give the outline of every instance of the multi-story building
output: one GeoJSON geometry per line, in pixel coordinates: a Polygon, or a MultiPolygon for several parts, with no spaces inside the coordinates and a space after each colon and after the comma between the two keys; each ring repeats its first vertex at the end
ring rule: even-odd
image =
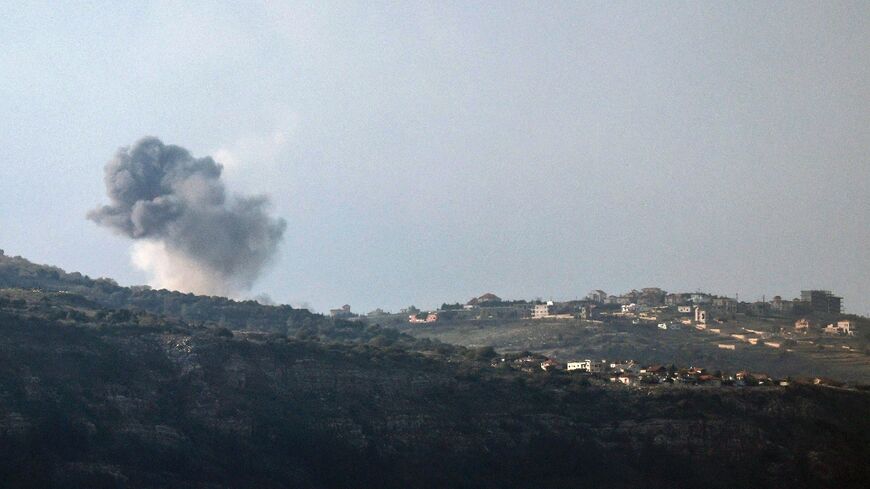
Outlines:
{"type": "Polygon", "coordinates": [[[593,290],[587,295],[587,299],[593,302],[597,303],[602,304],[606,302],[608,298],[608,294],[601,290],[593,290]]]}
{"type": "Polygon", "coordinates": [[[737,300],[727,297],[716,297],[712,299],[712,304],[715,309],[724,314],[728,315],[732,315],[737,313],[737,300]]]}
{"type": "Polygon", "coordinates": [[[806,303],[811,311],[838,314],[842,313],[842,298],[837,296],[833,295],[831,291],[823,290],[803,290],[801,293],[801,302],[806,303]]]}
{"type": "Polygon", "coordinates": [[[550,316],[551,312],[551,305],[545,304],[534,304],[532,311],[532,319],[539,319],[544,318],[550,316]]]}

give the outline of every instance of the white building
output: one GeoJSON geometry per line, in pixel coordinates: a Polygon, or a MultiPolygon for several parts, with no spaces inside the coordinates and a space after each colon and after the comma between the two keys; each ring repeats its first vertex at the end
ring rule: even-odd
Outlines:
{"type": "Polygon", "coordinates": [[[839,335],[854,336],[855,332],[854,325],[854,321],[848,320],[842,320],[834,324],[830,324],[824,328],[823,332],[826,334],[839,335]]]}
{"type": "Polygon", "coordinates": [[[532,311],[532,319],[539,319],[548,317],[550,314],[550,305],[544,304],[535,304],[532,311]]]}
{"type": "Polygon", "coordinates": [[[579,370],[588,372],[593,373],[600,373],[604,371],[605,365],[605,361],[598,361],[586,359],[582,361],[576,362],[569,362],[567,365],[567,370],[579,370]]]}
{"type": "Polygon", "coordinates": [[[696,306],[695,309],[695,322],[702,325],[707,323],[708,315],[706,310],[696,306]]]}

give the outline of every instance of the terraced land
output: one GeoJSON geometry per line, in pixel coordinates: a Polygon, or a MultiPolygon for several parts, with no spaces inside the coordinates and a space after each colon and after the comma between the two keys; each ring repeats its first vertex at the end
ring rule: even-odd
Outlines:
{"type": "Polygon", "coordinates": [[[661,330],[652,324],[634,325],[626,321],[599,323],[580,321],[540,321],[526,320],[510,322],[466,322],[426,326],[402,327],[403,331],[418,337],[427,337],[449,343],[467,346],[492,346],[500,351],[513,352],[525,350],[542,353],[562,361],[588,358],[633,359],[643,363],[694,365],[731,372],[744,369],[763,372],[776,376],[793,376],[806,377],[823,376],[856,383],[870,383],[870,355],[853,348],[854,341],[824,338],[820,340],[804,339],[794,344],[786,344],[783,338],[767,338],[754,345],[730,335],[737,334],[753,335],[743,330],[739,323],[713,326],[720,331],[700,330],[687,326],[677,330],[661,330]],[[734,350],[721,349],[720,344],[734,345],[734,350]],[[764,345],[765,341],[781,344],[779,348],[764,345]]]}

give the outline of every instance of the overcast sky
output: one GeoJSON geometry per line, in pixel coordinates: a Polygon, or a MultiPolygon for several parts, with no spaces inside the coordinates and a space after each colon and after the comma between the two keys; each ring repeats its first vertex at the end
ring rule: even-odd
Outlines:
{"type": "Polygon", "coordinates": [[[250,293],[322,311],[348,302],[358,312],[416,305],[424,309],[490,292],[509,298],[578,298],[597,287],[612,293],[654,285],[673,291],[703,290],[753,300],[778,294],[791,299],[807,288],[826,288],[843,295],[847,312],[870,312],[870,2],[565,2],[435,2],[264,4],[128,2],[4,5],[0,34],[0,249],[35,260],[133,285],[149,278],[131,264],[130,242],[85,219],[86,211],[106,202],[102,168],[118,149],[148,134],[220,161],[228,188],[243,193],[266,193],[288,225],[278,256],[250,293]]]}

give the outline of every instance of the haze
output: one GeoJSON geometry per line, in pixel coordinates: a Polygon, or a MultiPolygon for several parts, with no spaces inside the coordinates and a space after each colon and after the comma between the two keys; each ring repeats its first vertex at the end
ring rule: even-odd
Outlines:
{"type": "Polygon", "coordinates": [[[358,313],[375,308],[430,307],[490,292],[506,298],[575,298],[597,287],[612,293],[653,285],[672,291],[703,290],[748,300],[776,294],[792,299],[801,289],[824,288],[844,296],[845,312],[870,314],[870,48],[870,2],[662,3],[410,3],[214,4],[153,2],[146,5],[92,4],[5,6],[0,35],[0,248],[39,261],[133,285],[149,278],[131,263],[130,241],[106,232],[84,218],[89,209],[106,202],[102,168],[119,149],[149,134],[220,162],[230,191],[268,195],[288,227],[273,264],[249,293],[321,311],[349,302],[358,313]]]}

